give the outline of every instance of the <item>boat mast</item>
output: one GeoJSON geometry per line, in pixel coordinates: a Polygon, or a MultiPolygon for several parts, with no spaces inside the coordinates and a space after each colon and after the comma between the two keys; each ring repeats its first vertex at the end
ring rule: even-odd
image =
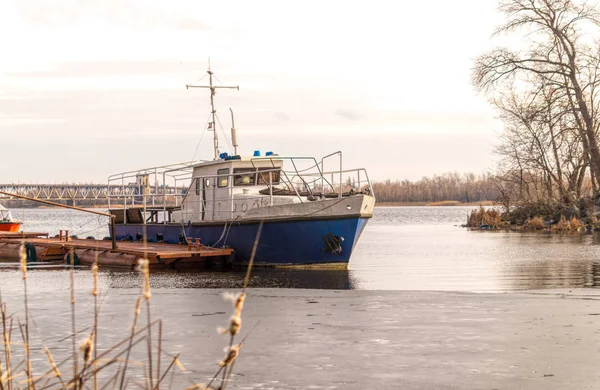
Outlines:
{"type": "Polygon", "coordinates": [[[216,89],[219,88],[235,89],[239,90],[239,86],[219,86],[213,85],[213,73],[210,67],[210,60],[209,63],[209,67],[207,71],[209,78],[209,86],[200,86],[190,85],[186,84],[186,89],[191,88],[206,88],[210,89],[211,116],[212,120],[209,124],[209,130],[212,130],[214,134],[213,140],[214,146],[214,158],[216,161],[219,157],[219,146],[218,133],[216,127],[216,111],[214,103],[214,98],[216,93],[216,89]]]}
{"type": "Polygon", "coordinates": [[[235,126],[234,120],[234,116],[233,112],[231,108],[229,108],[229,109],[231,113],[231,118],[232,124],[231,131],[232,145],[234,148],[234,155],[237,155],[238,152],[237,151],[238,146],[237,139],[237,132],[235,126]]]}

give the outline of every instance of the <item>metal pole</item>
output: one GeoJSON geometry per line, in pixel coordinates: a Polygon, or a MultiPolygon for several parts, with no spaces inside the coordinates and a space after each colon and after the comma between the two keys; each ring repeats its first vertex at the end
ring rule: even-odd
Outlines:
{"type": "Polygon", "coordinates": [[[235,89],[239,90],[239,86],[217,86],[213,85],[213,73],[210,68],[210,63],[207,72],[209,75],[209,86],[202,86],[186,85],[186,89],[189,88],[206,88],[210,89],[211,95],[210,94],[211,102],[211,110],[212,118],[211,127],[214,133],[214,159],[217,160],[219,155],[218,133],[216,127],[216,111],[214,105],[214,99],[215,93],[217,88],[224,88],[235,89]]]}
{"type": "Polygon", "coordinates": [[[166,205],[166,173],[163,172],[163,224],[167,225],[167,219],[166,214],[167,216],[166,205]]]}
{"type": "Polygon", "coordinates": [[[155,168],[154,177],[155,175],[155,187],[154,196],[152,196],[152,207],[156,206],[155,205],[155,198],[158,193],[158,189],[157,172],[157,168],[155,168]]]}
{"type": "Polygon", "coordinates": [[[0,190],[0,194],[6,195],[10,197],[13,197],[26,200],[33,201],[58,207],[70,209],[94,214],[104,216],[111,218],[111,234],[113,241],[113,249],[117,248],[116,244],[115,235],[115,220],[116,216],[112,214],[95,211],[89,210],[84,209],[79,207],[66,205],[45,200],[38,199],[6,192],[0,190]]]}
{"type": "Polygon", "coordinates": [[[273,193],[272,176],[272,172],[269,172],[269,184],[270,202],[270,206],[273,206],[273,193]]]}
{"type": "Polygon", "coordinates": [[[213,131],[214,155],[214,159],[217,160],[219,153],[218,133],[216,129],[216,120],[215,116],[216,112],[214,105],[215,90],[213,86],[212,77],[213,73],[210,69],[208,70],[209,78],[210,92],[211,92],[210,96],[211,108],[212,120],[211,127],[213,131]]]}
{"type": "Polygon", "coordinates": [[[343,176],[342,169],[342,153],[340,150],[339,154],[340,162],[340,191],[339,198],[341,199],[343,195],[343,179],[342,174],[343,176]]]}
{"type": "Polygon", "coordinates": [[[115,215],[111,215],[111,220],[110,224],[111,228],[112,246],[113,251],[114,250],[117,249],[116,238],[116,217],[115,215]]]}

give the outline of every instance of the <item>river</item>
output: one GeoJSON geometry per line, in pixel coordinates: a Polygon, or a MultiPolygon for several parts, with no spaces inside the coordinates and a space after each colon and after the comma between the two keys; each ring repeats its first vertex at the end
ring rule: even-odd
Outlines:
{"type": "MultiPolygon", "coordinates": [[[[471,207],[403,207],[399,208],[378,208],[358,243],[347,271],[254,269],[243,316],[242,336],[248,336],[232,375],[231,389],[257,390],[398,388],[413,389],[474,389],[491,388],[557,389],[594,387],[600,379],[595,365],[600,334],[594,320],[600,311],[596,304],[600,292],[594,291],[600,272],[598,257],[600,238],[597,234],[555,234],[470,231],[461,227],[471,207]]],[[[239,291],[243,277],[242,272],[158,272],[150,274],[152,318],[163,319],[162,349],[179,354],[184,366],[174,377],[173,387],[163,384],[161,388],[185,388],[196,382],[208,382],[215,372],[228,340],[216,334],[216,326],[227,324],[232,307],[220,297],[224,291],[239,291]]],[[[41,340],[51,349],[57,362],[71,355],[70,271],[62,268],[28,270],[27,283],[33,366],[35,373],[49,370],[41,340]]],[[[98,349],[102,353],[130,333],[136,299],[140,296],[140,275],[135,272],[101,270],[99,278],[100,311],[98,349]]],[[[24,221],[24,230],[57,233],[59,228],[69,229],[72,235],[103,237],[108,234],[105,219],[68,210],[54,209],[16,209],[13,215],[24,221]]],[[[92,274],[88,268],[74,270],[77,344],[87,335],[93,321],[92,274]]],[[[0,263],[0,291],[9,311],[23,319],[23,278],[16,264],[0,263]]],[[[144,341],[132,350],[129,379],[139,381],[148,362],[144,341]]],[[[116,366],[103,372],[99,381],[106,384],[117,371],[116,366]]],[[[162,372],[174,355],[162,354],[162,372]]],[[[144,304],[139,326],[146,325],[147,312],[144,304]]],[[[68,359],[60,371],[69,374],[71,363],[68,359]]],[[[18,342],[13,353],[18,361],[18,342]]],[[[156,341],[156,327],[151,338],[156,341]]],[[[135,388],[132,381],[126,388],[135,388]]]]}
{"type": "MultiPolygon", "coordinates": [[[[347,271],[256,270],[251,285],[257,287],[376,290],[426,290],[480,292],[500,292],[532,289],[594,287],[600,284],[600,234],[559,234],[471,231],[460,227],[466,220],[468,212],[474,207],[382,207],[375,209],[375,215],[363,233],[352,257],[347,271]]],[[[24,221],[23,230],[48,232],[52,235],[57,234],[60,227],[81,238],[92,236],[99,238],[107,236],[108,232],[105,218],[62,209],[14,209],[14,216],[24,221]]],[[[237,286],[241,272],[228,274],[216,273],[190,273],[183,277],[177,273],[157,273],[152,280],[156,287],[227,288],[237,286]]],[[[128,273],[107,271],[114,286],[127,287],[134,283],[128,273]]]]}

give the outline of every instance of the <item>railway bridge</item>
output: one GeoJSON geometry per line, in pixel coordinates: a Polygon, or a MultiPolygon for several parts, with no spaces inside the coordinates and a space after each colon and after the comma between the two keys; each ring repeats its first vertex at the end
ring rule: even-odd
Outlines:
{"type": "MultiPolygon", "coordinates": [[[[126,197],[134,197],[142,195],[144,188],[135,183],[124,185],[92,184],[31,184],[13,183],[11,184],[0,184],[0,192],[4,192],[35,199],[55,201],[65,201],[69,204],[73,205],[77,202],[81,203],[108,202],[109,197],[116,199],[122,199],[126,197]]],[[[180,195],[185,193],[188,187],[170,187],[159,187],[154,189],[155,194],[166,195],[180,195]]],[[[6,195],[0,195],[0,200],[12,200],[17,199],[6,195]]]]}

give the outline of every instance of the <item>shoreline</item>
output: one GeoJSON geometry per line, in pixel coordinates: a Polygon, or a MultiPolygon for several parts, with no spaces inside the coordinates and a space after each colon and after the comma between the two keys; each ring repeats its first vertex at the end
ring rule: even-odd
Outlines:
{"type": "Polygon", "coordinates": [[[438,202],[384,202],[376,203],[374,207],[463,207],[470,206],[474,207],[485,206],[500,206],[500,204],[496,202],[492,201],[468,202],[447,201],[442,201],[438,202]]]}
{"type": "MultiPolygon", "coordinates": [[[[384,202],[376,203],[374,207],[465,207],[472,206],[470,207],[489,206],[500,206],[500,204],[492,201],[470,202],[446,201],[442,201],[440,202],[384,202]]],[[[44,205],[39,206],[17,207],[7,207],[10,209],[58,209],[59,207],[44,205]]],[[[75,205],[78,207],[88,209],[108,209],[108,204],[98,205],[75,205]]],[[[115,207],[120,206],[122,209],[122,205],[112,205],[115,207]]]]}

